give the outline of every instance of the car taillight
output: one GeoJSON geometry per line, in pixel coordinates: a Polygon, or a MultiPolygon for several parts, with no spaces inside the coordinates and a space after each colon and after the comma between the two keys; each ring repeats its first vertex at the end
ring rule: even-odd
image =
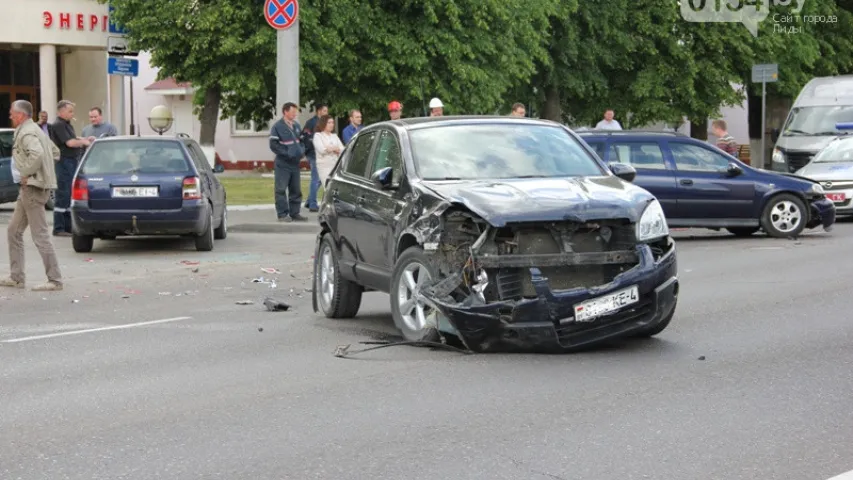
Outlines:
{"type": "Polygon", "coordinates": [[[197,177],[191,177],[183,179],[183,200],[194,200],[201,199],[201,192],[199,178],[197,177]]]}
{"type": "Polygon", "coordinates": [[[77,178],[74,181],[72,188],[72,192],[71,199],[79,201],[89,201],[89,196],[88,183],[86,179],[77,178]]]}

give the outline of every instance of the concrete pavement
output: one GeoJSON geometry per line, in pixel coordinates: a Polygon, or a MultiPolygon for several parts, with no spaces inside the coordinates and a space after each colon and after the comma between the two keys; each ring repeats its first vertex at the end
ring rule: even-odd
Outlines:
{"type": "MultiPolygon", "coordinates": [[[[831,233],[810,234],[796,241],[682,234],[678,246],[682,290],[678,312],[670,328],[653,341],[631,341],[579,355],[468,355],[406,347],[386,348],[344,360],[332,356],[336,345],[397,338],[390,321],[387,294],[367,294],[357,319],[336,322],[312,314],[308,293],[314,235],[295,233],[282,242],[277,236],[233,233],[210,253],[200,254],[186,241],[132,239],[97,243],[93,254],[76,255],[64,239],[56,239],[69,285],[62,293],[0,292],[0,432],[0,479],[105,479],[403,479],[825,479],[853,468],[853,417],[849,416],[853,330],[849,317],[851,270],[846,264],[853,228],[848,222],[831,233]],[[259,303],[270,293],[293,304],[292,312],[266,312],[259,303]],[[276,287],[251,281],[260,276],[277,278],[276,287]],[[269,275],[260,268],[275,268],[281,273],[269,275]]],[[[41,280],[38,258],[29,248],[30,280],[41,280]]],[[[0,253],[7,247],[0,235],[0,253]]]]}

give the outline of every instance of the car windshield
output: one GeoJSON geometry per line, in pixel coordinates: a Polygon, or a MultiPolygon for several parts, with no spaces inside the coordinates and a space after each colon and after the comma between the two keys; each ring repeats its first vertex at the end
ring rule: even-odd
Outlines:
{"type": "Polygon", "coordinates": [[[183,150],[178,142],[170,141],[140,139],[136,140],[103,141],[95,143],[90,147],[81,169],[81,173],[92,175],[127,174],[133,173],[148,174],[170,174],[185,173],[188,169],[188,164],[183,150]]]}
{"type": "Polygon", "coordinates": [[[419,173],[424,180],[505,179],[514,178],[599,176],[605,172],[595,160],[574,137],[561,127],[557,126],[504,123],[505,124],[452,125],[418,129],[410,132],[413,157],[419,173]]]}
{"type": "Polygon", "coordinates": [[[0,131],[0,158],[12,157],[12,149],[14,133],[13,131],[0,131]]]}
{"type": "Polygon", "coordinates": [[[845,162],[853,162],[853,138],[847,138],[832,142],[819,152],[812,161],[816,163],[845,162]]]}
{"type": "Polygon", "coordinates": [[[853,106],[815,106],[813,107],[801,107],[792,109],[790,116],[783,130],[784,135],[800,135],[821,136],[842,134],[849,133],[845,131],[839,131],[836,127],[836,123],[846,123],[853,122],[853,106]]]}

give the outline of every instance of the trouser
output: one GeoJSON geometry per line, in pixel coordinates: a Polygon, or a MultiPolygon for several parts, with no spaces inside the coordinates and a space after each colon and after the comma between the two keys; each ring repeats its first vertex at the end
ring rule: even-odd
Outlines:
{"type": "Polygon", "coordinates": [[[317,197],[320,185],[320,180],[317,165],[316,154],[309,154],[308,157],[310,167],[311,175],[310,185],[308,197],[306,204],[308,208],[318,208],[317,197]]]}
{"type": "Polygon", "coordinates": [[[276,160],[274,167],[274,183],[275,205],[278,218],[284,218],[288,216],[295,217],[299,215],[302,197],[301,188],[301,181],[299,165],[299,161],[293,163],[276,160]]]}
{"type": "Polygon", "coordinates": [[[13,215],[7,230],[11,276],[12,281],[25,283],[25,253],[23,239],[24,232],[29,227],[31,231],[32,238],[42,258],[46,274],[49,281],[61,284],[61,275],[57,257],[50,236],[50,231],[46,217],[45,206],[50,196],[50,191],[31,186],[22,186],[15,206],[13,215]]]}
{"type": "Polygon", "coordinates": [[[53,230],[54,234],[64,232],[71,233],[72,229],[70,210],[71,194],[73,178],[77,168],[78,159],[69,157],[61,157],[59,161],[55,163],[55,169],[57,180],[57,188],[55,196],[54,209],[54,223],[53,230]]]}

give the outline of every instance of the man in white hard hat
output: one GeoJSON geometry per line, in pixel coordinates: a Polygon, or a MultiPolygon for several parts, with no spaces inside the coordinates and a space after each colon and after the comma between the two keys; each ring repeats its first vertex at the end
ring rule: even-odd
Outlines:
{"type": "Polygon", "coordinates": [[[432,98],[429,104],[430,112],[430,116],[433,117],[439,116],[443,116],[443,104],[440,99],[436,97],[437,98],[432,98]]]}

